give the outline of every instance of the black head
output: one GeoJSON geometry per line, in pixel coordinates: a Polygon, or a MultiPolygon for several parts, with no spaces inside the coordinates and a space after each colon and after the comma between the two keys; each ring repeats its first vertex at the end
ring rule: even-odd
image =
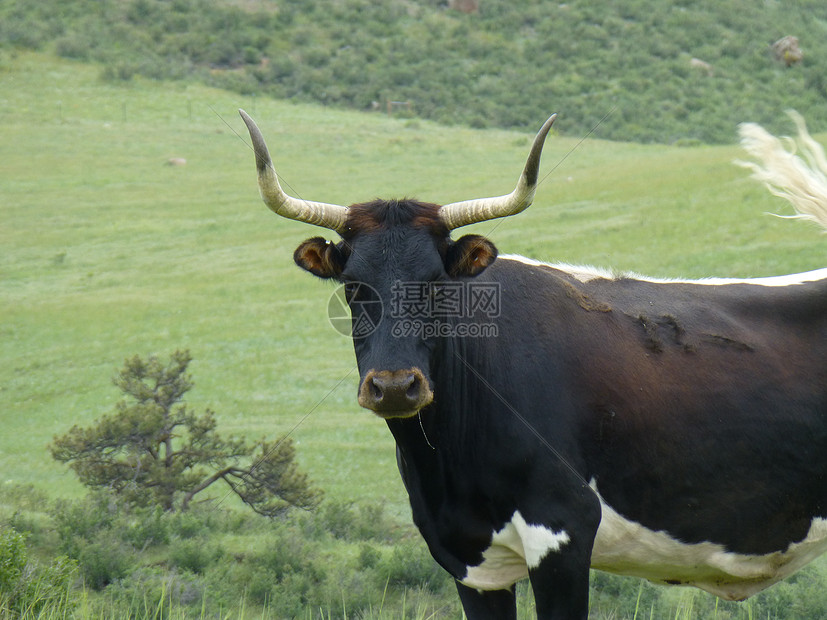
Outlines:
{"type": "Polygon", "coordinates": [[[427,308],[432,307],[434,297],[448,283],[475,277],[495,260],[498,251],[489,240],[477,235],[467,235],[454,242],[450,237],[450,232],[439,216],[440,206],[411,200],[379,200],[351,206],[342,241],[335,244],[320,237],[309,238],[297,248],[293,256],[298,265],[318,277],[334,279],[344,284],[354,323],[360,325],[367,321],[374,327],[368,334],[353,337],[360,374],[359,404],[386,418],[411,416],[432,402],[431,356],[439,334],[429,328],[427,308]]]}
{"type": "Polygon", "coordinates": [[[419,310],[444,298],[456,282],[477,277],[495,260],[498,252],[491,242],[479,235],[466,235],[453,242],[449,232],[461,226],[518,213],[530,205],[536,188],[542,147],[556,115],[548,119],[535,138],[528,159],[514,191],[504,196],[465,201],[442,206],[410,200],[378,200],[347,207],[292,198],[282,190],[261,132],[249,116],[239,111],[249,130],[255,153],[260,193],[268,207],[281,216],[325,227],[340,233],[341,241],[334,243],[319,237],[308,239],[294,253],[295,263],[314,275],[344,283],[354,323],[368,321],[376,328],[361,337],[353,337],[361,377],[358,398],[359,404],[386,418],[412,416],[434,400],[432,375],[433,353],[441,335],[418,329],[419,310]],[[383,317],[369,316],[381,307],[384,311],[383,317]]]}

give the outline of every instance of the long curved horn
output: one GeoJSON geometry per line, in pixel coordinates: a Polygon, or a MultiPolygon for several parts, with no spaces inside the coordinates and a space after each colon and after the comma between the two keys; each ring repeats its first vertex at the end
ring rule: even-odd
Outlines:
{"type": "Polygon", "coordinates": [[[342,233],[345,229],[348,210],[345,206],[315,202],[294,198],[286,194],[282,189],[272,163],[263,135],[251,117],[244,110],[238,110],[248,129],[255,153],[259,187],[262,199],[269,208],[277,214],[287,218],[323,227],[342,233]]]}
{"type": "Polygon", "coordinates": [[[537,184],[540,160],[543,146],[547,135],[556,117],[555,113],[544,124],[535,138],[523,172],[513,192],[507,195],[497,197],[463,201],[449,204],[444,206],[440,209],[440,217],[447,227],[451,230],[467,225],[492,219],[516,214],[526,209],[532,202],[537,184]]]}

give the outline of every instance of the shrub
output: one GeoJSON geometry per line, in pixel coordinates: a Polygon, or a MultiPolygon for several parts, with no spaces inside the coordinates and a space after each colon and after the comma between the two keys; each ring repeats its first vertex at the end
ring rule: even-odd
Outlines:
{"type": "Polygon", "coordinates": [[[24,536],[11,528],[2,528],[0,532],[0,592],[10,592],[14,590],[22,574],[27,562],[27,556],[24,536]]]}
{"type": "Polygon", "coordinates": [[[35,617],[42,615],[66,615],[73,606],[70,589],[77,568],[74,562],[64,557],[59,557],[43,568],[29,560],[25,536],[17,532],[12,528],[1,528],[0,533],[0,618],[14,618],[24,615],[35,617]]]}
{"type": "Polygon", "coordinates": [[[52,514],[60,542],[60,549],[70,557],[77,559],[85,543],[92,541],[102,532],[110,529],[117,515],[118,509],[117,503],[111,495],[104,491],[88,495],[85,499],[72,501],[68,500],[58,500],[52,510],[52,514]]]}
{"type": "Polygon", "coordinates": [[[434,593],[440,593],[445,590],[450,580],[445,572],[432,558],[424,542],[418,539],[409,538],[402,541],[395,546],[391,554],[379,561],[375,569],[382,583],[388,583],[392,586],[410,588],[422,587],[434,593]]]}
{"type": "Polygon", "coordinates": [[[98,540],[88,543],[81,548],[78,555],[78,563],[86,586],[98,590],[126,576],[136,564],[137,559],[134,549],[118,540],[110,534],[100,536],[98,540]]]}
{"type": "Polygon", "coordinates": [[[76,562],[64,556],[60,556],[44,567],[37,565],[31,565],[24,574],[25,586],[21,589],[20,608],[28,611],[33,615],[41,614],[48,616],[47,610],[51,610],[56,615],[75,607],[72,588],[78,569],[76,562]]]}
{"type": "Polygon", "coordinates": [[[203,533],[208,529],[200,513],[193,511],[189,511],[185,513],[178,513],[170,516],[168,520],[170,533],[183,539],[188,539],[193,538],[203,533]]]}
{"type": "Polygon", "coordinates": [[[139,68],[133,63],[126,61],[118,61],[107,65],[101,70],[101,80],[108,82],[127,82],[133,80],[139,68]]]}
{"type": "Polygon", "coordinates": [[[209,543],[204,539],[196,538],[192,539],[175,541],[169,548],[169,557],[171,565],[176,568],[198,574],[203,574],[209,565],[222,557],[223,552],[220,547],[209,543]]]}
{"type": "Polygon", "coordinates": [[[390,521],[385,513],[385,508],[383,504],[377,503],[371,504],[359,504],[357,509],[358,515],[357,527],[355,532],[358,539],[363,540],[392,541],[394,532],[394,524],[390,521]]]}
{"type": "Polygon", "coordinates": [[[282,580],[287,574],[298,572],[316,572],[316,577],[320,577],[313,561],[316,554],[315,549],[291,528],[284,527],[277,530],[261,552],[251,558],[254,563],[272,573],[277,580],[282,580]]]}
{"type": "Polygon", "coordinates": [[[18,510],[37,511],[49,503],[49,497],[45,492],[29,483],[19,484],[6,482],[0,488],[0,495],[4,501],[15,506],[18,510]]]}
{"type": "Polygon", "coordinates": [[[90,51],[88,40],[83,38],[76,33],[71,33],[60,38],[55,41],[55,52],[62,57],[78,60],[88,60],[90,51]]]}
{"type": "Polygon", "coordinates": [[[372,568],[377,565],[381,558],[381,553],[372,545],[366,543],[360,546],[358,561],[360,569],[367,569],[372,568]]]}
{"type": "Polygon", "coordinates": [[[135,571],[126,579],[113,583],[105,589],[100,617],[152,618],[191,617],[185,612],[180,612],[173,616],[171,612],[178,606],[187,606],[200,607],[206,595],[206,586],[202,580],[193,575],[172,573],[156,568],[143,568],[135,571]]]}
{"type": "Polygon", "coordinates": [[[365,540],[388,541],[392,539],[394,526],[386,516],[384,506],[378,503],[366,504],[357,504],[334,500],[328,500],[321,505],[320,509],[304,517],[303,522],[305,535],[318,539],[327,534],[342,540],[365,540]]]}
{"type": "Polygon", "coordinates": [[[381,606],[383,598],[388,595],[384,589],[385,583],[378,585],[369,572],[341,571],[331,577],[324,586],[323,591],[317,594],[321,597],[320,604],[329,609],[340,609],[344,618],[359,617],[372,617],[371,615],[362,613],[372,608],[381,606]]]}
{"type": "Polygon", "coordinates": [[[143,549],[169,543],[170,537],[170,525],[163,510],[159,507],[137,510],[125,521],[123,528],[123,539],[136,548],[143,549]]]}
{"type": "Polygon", "coordinates": [[[338,539],[345,539],[350,538],[357,525],[357,518],[352,508],[352,504],[338,501],[329,501],[325,503],[320,511],[319,519],[325,530],[338,539]]]}
{"type": "Polygon", "coordinates": [[[80,500],[60,500],[55,503],[53,517],[59,538],[59,548],[78,563],[80,573],[88,587],[99,590],[111,583],[126,576],[137,563],[137,546],[144,548],[152,544],[158,544],[165,537],[163,524],[157,520],[152,510],[134,514],[125,505],[109,493],[100,491],[80,500]]]}

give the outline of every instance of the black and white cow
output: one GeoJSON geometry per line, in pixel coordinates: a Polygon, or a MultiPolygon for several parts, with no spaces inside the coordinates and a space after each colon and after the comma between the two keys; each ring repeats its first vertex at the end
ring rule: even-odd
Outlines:
{"type": "Polygon", "coordinates": [[[317,236],[302,243],[293,256],[298,265],[315,275],[345,283],[355,326],[371,326],[353,337],[360,376],[358,403],[385,419],[396,442],[399,469],[411,501],[413,518],[436,560],[454,577],[468,619],[515,618],[514,583],[530,578],[539,619],[570,619],[587,617],[589,567],[664,583],[694,585],[726,599],[744,599],[792,573],[827,549],[827,269],[790,276],[750,280],[661,281],[611,275],[598,270],[546,264],[516,256],[500,256],[489,239],[470,234],[453,241],[450,231],[467,224],[518,213],[532,202],[543,143],[554,117],[539,132],[516,190],[507,196],[440,206],[409,200],[381,200],[347,207],[296,200],[282,191],[261,133],[249,116],[241,112],[254,144],[261,197],[276,214],[336,230],[342,239],[334,243],[317,236]]]}

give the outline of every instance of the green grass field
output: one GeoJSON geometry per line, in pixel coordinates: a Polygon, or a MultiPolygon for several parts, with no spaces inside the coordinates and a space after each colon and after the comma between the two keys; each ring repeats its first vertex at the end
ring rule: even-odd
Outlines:
{"type": "MultiPolygon", "coordinates": [[[[244,97],[198,86],[137,80],[117,86],[100,81],[97,68],[33,54],[0,55],[0,482],[31,483],[55,496],[77,497],[82,489],[68,469],[53,461],[45,448],[53,436],[110,412],[120,396],[111,381],[125,357],[189,348],[194,356],[191,407],[216,411],[220,431],[269,438],[292,430],[301,464],[320,487],[336,500],[384,500],[389,512],[407,521],[407,501],[396,471],[393,442],[383,423],[355,405],[357,377],[351,343],[328,326],[326,304],[334,289],[294,267],[291,254],[298,243],[320,231],[273,216],[258,198],[253,157],[236,108],[243,107],[255,118],[267,137],[276,167],[295,195],[346,204],[378,197],[411,196],[439,203],[510,191],[521,170],[532,136],[507,131],[481,131],[244,97]],[[165,166],[170,157],[185,157],[186,166],[165,166]]],[[[591,264],[663,277],[766,276],[824,267],[825,239],[814,226],[769,217],[766,212],[789,212],[789,207],[749,179],[732,161],[741,155],[738,148],[646,146],[552,137],[545,150],[542,175],[548,173],[533,206],[521,216],[474,226],[472,232],[489,234],[502,253],[519,253],[543,260],[591,264]]],[[[567,112],[548,105],[563,127],[567,112]]]]}
{"type": "MultiPolygon", "coordinates": [[[[139,81],[123,87],[100,83],[97,69],[32,55],[4,59],[0,76],[0,177],[2,258],[0,264],[3,430],[0,440],[0,467],[4,480],[31,482],[65,495],[78,491],[72,476],[46,456],[44,445],[70,425],[87,423],[109,410],[118,396],[110,380],[125,357],[189,347],[195,356],[193,406],[214,408],[224,429],[259,437],[294,430],[302,462],[329,493],[346,498],[358,494],[405,504],[395,469],[392,442],[383,424],[355,405],[355,365],[350,343],[327,325],[326,303],[333,288],[294,267],[291,252],[300,241],[320,231],[273,216],[258,199],[252,155],[236,109],[243,106],[258,120],[270,143],[278,170],[297,195],[346,204],[381,196],[412,196],[442,202],[509,191],[520,172],[531,136],[499,131],[476,131],[241,97],[200,87],[139,81]],[[186,167],[165,166],[169,157],[186,157],[186,167]]],[[[741,155],[736,147],[675,148],[551,138],[544,155],[543,174],[555,168],[539,189],[536,203],[522,216],[475,226],[474,232],[489,234],[501,250],[541,259],[585,263],[667,277],[771,275],[823,267],[824,239],[814,227],[766,216],[789,209],[730,162],[741,155]]]]}

